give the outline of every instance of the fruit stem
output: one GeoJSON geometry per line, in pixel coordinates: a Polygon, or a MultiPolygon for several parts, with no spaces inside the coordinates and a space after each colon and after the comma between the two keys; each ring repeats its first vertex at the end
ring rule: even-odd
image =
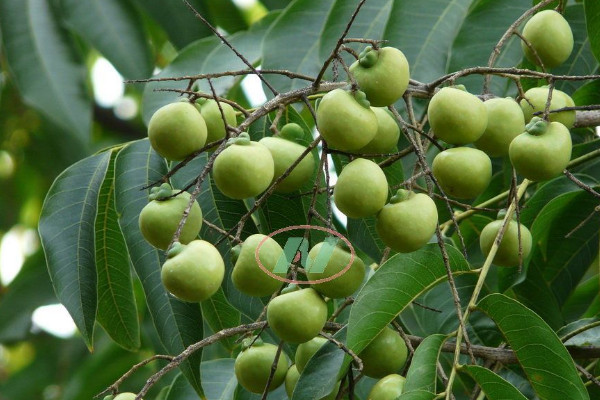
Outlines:
{"type": "Polygon", "coordinates": [[[390,202],[392,204],[400,203],[401,202],[409,199],[414,193],[411,191],[403,189],[398,189],[395,195],[391,197],[390,202]]]}
{"type": "Polygon", "coordinates": [[[259,346],[263,345],[263,343],[262,339],[258,338],[244,338],[242,342],[242,350],[245,350],[251,346],[259,346]]]}
{"type": "Polygon", "coordinates": [[[167,258],[172,258],[178,255],[187,247],[179,242],[174,242],[170,248],[167,252],[167,258]]]}
{"type": "Polygon", "coordinates": [[[173,190],[171,185],[168,183],[163,183],[160,187],[156,187],[152,188],[150,193],[149,198],[150,201],[157,200],[163,200],[169,197],[173,194],[173,190]]]}
{"type": "Polygon", "coordinates": [[[239,145],[248,145],[252,142],[251,141],[249,134],[247,132],[243,132],[236,137],[230,138],[227,142],[226,146],[229,146],[234,144],[239,145]]]}
{"type": "Polygon", "coordinates": [[[241,252],[242,248],[242,244],[238,244],[231,249],[230,256],[232,264],[234,265],[236,264],[241,252]]]}
{"type": "Polygon", "coordinates": [[[374,50],[372,46],[367,46],[359,55],[359,63],[362,67],[366,68],[370,68],[374,66],[378,60],[379,54],[378,50],[374,50]]]}
{"type": "Polygon", "coordinates": [[[547,130],[549,125],[548,122],[538,117],[533,117],[530,122],[526,125],[526,132],[527,132],[532,135],[537,136],[543,135],[547,130]]]}

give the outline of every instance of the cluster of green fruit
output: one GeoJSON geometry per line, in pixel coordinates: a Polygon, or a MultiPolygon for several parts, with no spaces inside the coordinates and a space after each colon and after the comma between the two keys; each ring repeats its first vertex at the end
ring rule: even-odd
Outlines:
{"type": "MultiPolygon", "coordinates": [[[[395,399],[402,391],[404,383],[404,378],[396,373],[403,367],[406,362],[408,351],[405,343],[398,333],[387,326],[359,355],[362,362],[364,375],[381,380],[372,389],[369,399],[378,400],[386,400],[395,399]]],[[[266,387],[274,361],[277,356],[277,346],[257,340],[246,339],[244,348],[235,361],[235,373],[239,384],[251,392],[256,393],[262,393],[266,387]]],[[[315,337],[309,341],[301,344],[297,347],[294,358],[294,363],[290,368],[288,358],[280,352],[277,362],[277,366],[268,390],[272,391],[285,383],[286,392],[290,398],[299,379],[310,360],[328,340],[322,337],[315,337]]],[[[340,383],[339,381],[333,391],[320,399],[322,400],[332,400],[336,398],[340,383]]]]}

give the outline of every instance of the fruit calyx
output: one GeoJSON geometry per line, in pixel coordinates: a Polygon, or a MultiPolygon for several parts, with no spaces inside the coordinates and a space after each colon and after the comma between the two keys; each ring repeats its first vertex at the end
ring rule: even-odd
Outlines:
{"type": "Polygon", "coordinates": [[[300,287],[296,284],[290,284],[281,291],[281,294],[285,294],[293,292],[300,290],[300,287]]]}
{"type": "Polygon", "coordinates": [[[178,255],[185,249],[186,245],[183,244],[179,242],[174,242],[173,244],[167,252],[167,258],[172,258],[178,255]]]}
{"type": "MultiPolygon", "coordinates": [[[[497,220],[502,220],[506,217],[507,211],[507,209],[502,209],[498,212],[497,216],[497,220]]],[[[511,217],[511,219],[516,221],[516,213],[513,213],[511,217]]]]}
{"type": "Polygon", "coordinates": [[[530,134],[535,136],[539,136],[543,134],[547,131],[548,126],[548,122],[539,117],[533,117],[530,122],[526,125],[526,131],[530,134]]]}
{"type": "Polygon", "coordinates": [[[241,347],[242,347],[242,350],[245,350],[251,347],[254,347],[261,346],[264,344],[261,338],[254,338],[250,337],[250,338],[243,339],[241,347]]]}
{"type": "Polygon", "coordinates": [[[378,50],[374,50],[372,46],[367,46],[359,55],[359,62],[362,67],[366,68],[370,68],[374,66],[378,60],[379,54],[378,50]]]}
{"type": "Polygon", "coordinates": [[[396,204],[409,199],[409,198],[413,196],[414,192],[404,189],[398,189],[398,190],[395,195],[391,197],[389,203],[394,204],[396,204]]]}
{"type": "Polygon", "coordinates": [[[228,139],[226,146],[228,147],[234,144],[237,145],[248,145],[252,142],[251,141],[249,134],[247,132],[243,132],[236,137],[235,137],[228,139]]]}
{"type": "Polygon", "coordinates": [[[159,200],[164,200],[168,198],[172,195],[172,186],[168,183],[164,183],[159,187],[153,187],[148,197],[150,201],[156,200],[161,201],[159,200]]]}
{"type": "Polygon", "coordinates": [[[300,143],[304,136],[304,132],[301,126],[295,123],[287,123],[281,128],[279,137],[290,141],[300,143]]]}
{"type": "Polygon", "coordinates": [[[242,248],[242,244],[238,244],[231,249],[230,254],[231,263],[235,265],[240,255],[242,248]]]}
{"type": "Polygon", "coordinates": [[[459,85],[455,85],[449,86],[452,88],[466,92],[468,92],[466,88],[463,84],[457,84],[459,85]]]}
{"type": "Polygon", "coordinates": [[[363,91],[357,90],[353,92],[353,96],[357,102],[358,103],[363,107],[367,109],[370,109],[370,103],[367,98],[365,93],[363,91]]]}

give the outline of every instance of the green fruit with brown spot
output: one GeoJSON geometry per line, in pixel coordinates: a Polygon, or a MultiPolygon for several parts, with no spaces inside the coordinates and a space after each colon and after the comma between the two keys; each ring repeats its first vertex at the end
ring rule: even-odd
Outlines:
{"type": "Polygon", "coordinates": [[[573,49],[574,43],[573,34],[569,24],[563,16],[554,10],[543,10],[534,15],[525,25],[523,29],[522,36],[531,46],[535,52],[529,47],[525,41],[521,41],[523,51],[528,60],[537,65],[541,65],[540,60],[546,68],[552,68],[560,65],[568,59],[573,49]]]}
{"type": "Polygon", "coordinates": [[[358,154],[381,154],[394,152],[396,149],[400,134],[400,129],[393,115],[386,108],[371,107],[377,118],[378,124],[378,128],[375,137],[365,146],[354,152],[358,154]]]}
{"type": "Polygon", "coordinates": [[[237,127],[237,119],[235,111],[232,106],[224,102],[217,103],[214,99],[210,99],[196,105],[205,121],[207,128],[207,136],[206,143],[210,143],[222,139],[226,138],[226,131],[223,119],[219,106],[220,105],[227,124],[233,127],[237,127]]]}
{"type": "Polygon", "coordinates": [[[335,185],[333,195],[335,204],[340,211],[351,218],[361,218],[370,216],[375,214],[382,209],[386,202],[388,194],[388,186],[387,179],[383,171],[375,162],[362,158],[358,158],[345,166],[342,170],[335,185]]]}
{"type": "Polygon", "coordinates": [[[492,174],[492,167],[490,157],[482,151],[467,147],[456,147],[441,152],[436,155],[432,164],[432,171],[440,186],[446,195],[461,199],[471,199],[476,197],[482,193],[488,186],[491,180],[492,174]]]}
{"type": "Polygon", "coordinates": [[[513,139],[524,131],[525,127],[525,123],[523,111],[517,102],[511,98],[497,98],[484,101],[487,110],[488,118],[488,123],[486,129],[481,137],[474,143],[477,148],[483,151],[491,157],[501,157],[507,155],[510,143],[513,139]]]}
{"type": "Polygon", "coordinates": [[[368,400],[394,400],[402,394],[406,380],[403,376],[396,374],[391,374],[382,378],[374,385],[369,394],[368,400]]]}
{"type": "Polygon", "coordinates": [[[367,346],[362,350],[358,356],[363,362],[363,371],[364,375],[374,378],[382,378],[387,375],[397,373],[405,364],[408,354],[408,350],[406,344],[400,335],[389,327],[385,327],[367,346]]]}
{"type": "MultiPolygon", "coordinates": [[[[234,370],[238,383],[247,390],[253,393],[263,393],[268,381],[275,358],[277,354],[277,346],[270,344],[256,341],[253,346],[242,351],[237,357],[234,364],[234,370]]],[[[274,390],[283,384],[285,379],[289,364],[284,352],[281,352],[279,356],[276,369],[271,382],[268,388],[269,392],[274,390]]]]}
{"type": "MultiPolygon", "coordinates": [[[[525,118],[525,122],[529,123],[534,116],[533,112],[544,112],[549,94],[549,87],[537,87],[532,88],[525,92],[524,99],[520,100],[520,105],[525,118]]],[[[555,88],[552,92],[552,97],[549,110],[551,111],[574,106],[576,105],[569,95],[555,88]]],[[[569,111],[563,111],[556,113],[549,113],[548,116],[549,121],[562,123],[567,129],[571,129],[574,125],[576,118],[576,112],[573,110],[569,111]]],[[[540,114],[536,117],[542,117],[540,114]]]]}
{"type": "MultiPolygon", "coordinates": [[[[516,220],[509,220],[507,228],[492,262],[496,265],[506,267],[511,267],[518,266],[520,261],[519,254],[519,228],[520,232],[522,255],[522,259],[525,260],[531,251],[532,241],[532,237],[530,231],[522,224],[519,225],[516,220]]],[[[480,247],[483,254],[487,257],[498,233],[502,226],[502,220],[497,220],[491,222],[485,226],[480,235],[480,247]]]]}
{"type": "MultiPolygon", "coordinates": [[[[312,287],[325,296],[332,298],[343,298],[351,295],[359,288],[363,281],[365,272],[365,266],[363,261],[355,254],[350,267],[346,272],[331,280],[312,285],[312,287]]],[[[331,277],[343,270],[349,263],[351,259],[351,254],[347,251],[337,246],[333,246],[332,251],[323,272],[314,272],[314,269],[308,268],[307,277],[311,280],[317,280],[331,277]]],[[[315,260],[321,251],[327,251],[326,244],[322,242],[315,245],[310,251],[308,256],[311,263],[315,260]]]]}

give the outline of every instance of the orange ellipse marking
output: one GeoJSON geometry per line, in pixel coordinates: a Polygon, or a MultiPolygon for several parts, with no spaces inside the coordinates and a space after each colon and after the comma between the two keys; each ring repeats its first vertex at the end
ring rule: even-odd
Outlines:
{"type": "Polygon", "coordinates": [[[282,282],[293,284],[317,284],[333,280],[347,272],[351,266],[356,256],[354,248],[348,239],[337,231],[325,227],[308,225],[298,225],[279,229],[267,235],[258,245],[255,251],[255,259],[261,270],[271,277],[282,282]],[[316,280],[311,280],[305,281],[288,279],[284,277],[281,277],[268,270],[261,262],[259,258],[259,251],[261,247],[266,241],[268,239],[278,234],[292,230],[300,230],[302,229],[312,229],[322,231],[336,236],[345,242],[350,250],[351,257],[349,263],[340,271],[329,277],[316,280]]]}

